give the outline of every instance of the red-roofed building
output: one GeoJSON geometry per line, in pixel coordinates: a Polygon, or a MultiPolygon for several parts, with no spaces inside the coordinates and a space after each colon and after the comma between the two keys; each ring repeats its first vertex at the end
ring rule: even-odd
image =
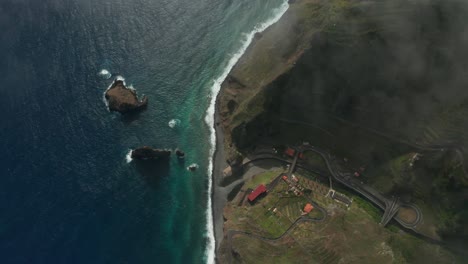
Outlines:
{"type": "Polygon", "coordinates": [[[309,203],[307,203],[304,208],[304,210],[303,210],[305,214],[306,214],[310,213],[313,209],[314,207],[309,203]]]}
{"type": "Polygon", "coordinates": [[[289,147],[285,150],[285,154],[291,157],[294,157],[295,153],[295,150],[289,147]]]}
{"type": "Polygon", "coordinates": [[[253,191],[249,194],[248,199],[251,203],[252,202],[262,194],[268,191],[267,190],[265,186],[266,185],[261,184],[253,191]]]}

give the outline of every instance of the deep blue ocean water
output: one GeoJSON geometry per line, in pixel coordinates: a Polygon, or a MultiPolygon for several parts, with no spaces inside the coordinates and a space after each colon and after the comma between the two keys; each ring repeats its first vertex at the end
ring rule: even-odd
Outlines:
{"type": "Polygon", "coordinates": [[[210,244],[210,232],[207,228],[207,212],[210,147],[210,131],[205,121],[213,81],[225,71],[229,60],[245,41],[245,35],[259,23],[271,17],[283,0],[1,0],[0,5],[0,110],[1,115],[0,130],[0,263],[201,263],[207,261],[207,248],[210,244]],[[103,93],[117,75],[123,76],[127,84],[149,97],[148,110],[126,118],[108,111],[103,101],[103,93]],[[184,164],[173,158],[167,166],[142,166],[133,162],[127,163],[125,157],[129,150],[144,144],[159,148],[181,148],[188,154],[184,164]],[[109,70],[114,76],[107,80],[97,74],[103,69],[109,70]],[[167,124],[173,117],[181,120],[180,126],[172,129],[167,124]],[[200,169],[193,173],[185,169],[191,163],[199,163],[200,169]]]}

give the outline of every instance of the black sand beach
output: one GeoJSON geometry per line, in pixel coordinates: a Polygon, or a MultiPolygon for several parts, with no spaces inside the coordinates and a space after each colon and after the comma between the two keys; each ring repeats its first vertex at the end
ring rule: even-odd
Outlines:
{"type": "Polygon", "coordinates": [[[218,108],[218,103],[219,93],[218,96],[215,109],[215,117],[216,143],[216,148],[213,159],[213,191],[212,195],[213,211],[213,222],[215,235],[216,245],[217,250],[222,241],[224,236],[223,231],[223,226],[224,222],[223,217],[223,211],[227,198],[228,194],[224,188],[220,186],[222,182],[223,178],[223,171],[228,165],[226,161],[224,150],[224,134],[220,125],[219,126],[220,118],[218,108]]]}

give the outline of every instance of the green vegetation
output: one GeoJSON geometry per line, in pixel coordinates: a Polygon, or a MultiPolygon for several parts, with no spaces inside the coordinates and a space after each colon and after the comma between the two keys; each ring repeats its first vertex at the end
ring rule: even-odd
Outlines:
{"type": "Polygon", "coordinates": [[[245,185],[245,188],[250,188],[255,189],[258,185],[263,184],[265,185],[269,183],[275,178],[279,176],[283,171],[281,170],[275,170],[271,171],[267,171],[263,173],[256,175],[245,185]]]}
{"type": "Polygon", "coordinates": [[[311,151],[307,151],[305,152],[304,153],[304,158],[305,162],[311,166],[320,170],[327,173],[328,169],[325,162],[325,161],[322,156],[315,152],[311,151]]]}
{"type": "Polygon", "coordinates": [[[320,182],[319,177],[321,176],[319,175],[314,173],[307,170],[301,169],[302,168],[297,168],[294,173],[294,175],[304,177],[310,180],[317,181],[315,182],[320,182]]]}
{"type": "MultiPolygon", "coordinates": [[[[274,238],[279,236],[284,233],[287,229],[293,222],[289,221],[289,219],[285,217],[279,216],[271,211],[261,210],[264,212],[254,215],[255,221],[259,226],[270,238],[274,238]]],[[[251,212],[254,213],[256,212],[251,212]]]]}
{"type": "Polygon", "coordinates": [[[444,263],[458,263],[457,259],[447,251],[440,246],[431,245],[419,239],[412,236],[395,236],[390,236],[387,242],[393,249],[395,253],[395,259],[400,262],[405,263],[443,263],[441,262],[437,262],[436,259],[444,260],[443,264],[444,263]]]}
{"type": "Polygon", "coordinates": [[[382,215],[382,210],[376,207],[370,202],[359,196],[355,195],[353,195],[353,202],[352,207],[358,207],[366,211],[366,213],[375,221],[373,222],[379,223],[381,219],[382,215]]]}
{"type": "MultiPolygon", "coordinates": [[[[282,181],[272,190],[270,190],[267,196],[261,199],[249,208],[249,212],[255,222],[268,237],[277,237],[284,233],[289,227],[293,223],[300,217],[304,206],[308,203],[310,198],[307,196],[297,196],[291,192],[287,192],[288,186],[282,181]]],[[[316,210],[312,210],[309,217],[323,217],[320,212],[316,210]]]]}
{"type": "MultiPolygon", "coordinates": [[[[464,35],[468,24],[461,22],[468,11],[468,5],[462,1],[392,1],[302,0],[293,4],[282,20],[262,34],[231,73],[242,85],[236,88],[234,84],[223,99],[237,102],[237,108],[225,116],[228,141],[245,155],[258,142],[264,141],[276,144],[293,144],[306,140],[340,157],[348,157],[347,169],[351,172],[362,166],[367,167],[362,179],[386,195],[398,195],[404,200],[418,205],[425,216],[417,229],[432,238],[455,238],[460,242],[468,239],[468,209],[466,203],[468,177],[465,166],[467,160],[461,150],[467,149],[468,107],[462,87],[467,87],[466,68],[468,38],[464,35]],[[411,162],[415,153],[423,154],[419,160],[411,162]]],[[[429,258],[451,260],[436,254],[440,249],[419,241],[408,240],[410,252],[396,246],[402,235],[394,228],[367,230],[349,223],[363,222],[370,227],[379,222],[382,211],[354,194],[354,204],[349,213],[334,222],[335,231],[321,235],[336,236],[342,231],[344,237],[355,238],[344,228],[371,234],[369,239],[355,236],[362,243],[358,246],[371,248],[371,252],[386,252],[385,257],[372,259],[376,262],[417,263],[415,251],[429,258]],[[391,244],[384,237],[395,237],[391,244]]],[[[359,256],[338,252],[351,263],[359,263],[359,256]]],[[[323,166],[317,157],[309,157],[312,165],[323,166]]],[[[353,247],[358,245],[339,244],[339,239],[333,246],[353,247]]],[[[330,249],[319,249],[326,253],[330,249]]]]}
{"type": "Polygon", "coordinates": [[[409,170],[412,157],[417,153],[409,153],[397,157],[386,162],[377,167],[373,167],[369,168],[366,174],[369,175],[369,183],[374,187],[379,190],[383,193],[390,193],[395,188],[401,187],[406,185],[411,178],[414,177],[411,170],[409,170]],[[373,176],[377,174],[377,177],[373,176]]]}
{"type": "Polygon", "coordinates": [[[463,230],[465,220],[462,216],[468,210],[462,203],[461,195],[464,189],[464,172],[456,153],[446,152],[426,152],[418,153],[414,152],[398,156],[379,165],[369,168],[367,172],[369,183],[374,187],[384,193],[391,194],[396,193],[402,197],[411,197],[413,202],[419,205],[423,213],[425,221],[417,228],[422,232],[431,237],[440,239],[440,235],[447,235],[457,233],[463,230]],[[438,199],[433,199],[436,197],[441,197],[438,199]]]}
{"type": "MultiPolygon", "coordinates": [[[[309,196],[296,196],[291,193],[287,193],[288,187],[282,180],[269,194],[252,205],[248,204],[238,207],[236,201],[226,207],[225,215],[228,219],[225,226],[226,230],[241,230],[269,238],[276,238],[283,234],[300,215],[303,207],[311,198],[327,209],[327,219],[322,222],[306,222],[298,224],[290,233],[280,240],[276,241],[263,241],[247,235],[235,235],[232,240],[232,248],[223,248],[228,246],[223,242],[220,259],[226,260],[232,257],[233,263],[246,263],[266,261],[276,263],[336,263],[346,261],[346,263],[421,263],[420,259],[440,263],[453,262],[453,256],[444,249],[439,246],[428,244],[403,232],[399,232],[399,228],[390,224],[388,228],[382,228],[378,223],[381,216],[380,210],[374,207],[368,202],[362,198],[355,196],[353,204],[349,210],[323,195],[313,191],[309,196]],[[418,255],[425,255],[421,259],[418,255]]],[[[299,172],[294,173],[301,184],[309,186],[310,177],[304,178],[299,172]]],[[[319,210],[313,210],[309,217],[321,217],[319,210]]],[[[268,174],[262,174],[262,178],[266,179],[268,174]]]]}

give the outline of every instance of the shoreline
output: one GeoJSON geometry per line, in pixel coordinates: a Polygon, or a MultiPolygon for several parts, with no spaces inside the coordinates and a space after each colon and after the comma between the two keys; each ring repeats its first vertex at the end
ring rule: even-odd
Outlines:
{"type": "MultiPolygon", "coordinates": [[[[212,126],[214,137],[214,149],[213,154],[210,158],[212,163],[211,180],[211,191],[210,195],[211,201],[211,206],[212,226],[214,234],[214,262],[218,263],[217,253],[220,245],[224,238],[224,222],[223,213],[226,202],[227,202],[228,190],[220,185],[223,179],[223,171],[228,165],[225,154],[224,143],[224,132],[221,123],[219,111],[219,101],[222,91],[222,85],[229,74],[238,62],[244,55],[247,50],[255,41],[254,34],[263,32],[279,21],[289,8],[289,2],[285,0],[283,4],[278,7],[278,12],[266,21],[259,23],[250,33],[238,52],[231,58],[226,68],[226,72],[218,78],[214,85],[220,85],[212,91],[214,97],[214,105],[210,106],[214,108],[212,114],[213,122],[212,126]]],[[[210,108],[207,113],[210,114],[210,108]]]]}
{"type": "Polygon", "coordinates": [[[214,125],[216,136],[216,142],[215,151],[213,157],[213,164],[212,181],[213,187],[211,196],[212,197],[213,224],[215,239],[215,251],[216,253],[224,237],[224,233],[223,229],[224,225],[223,213],[225,204],[227,200],[227,194],[222,186],[220,185],[223,179],[223,169],[228,166],[226,159],[224,147],[224,132],[221,126],[218,106],[220,105],[218,103],[221,91],[217,95],[215,106],[215,110],[214,119],[215,123],[214,125]]]}

